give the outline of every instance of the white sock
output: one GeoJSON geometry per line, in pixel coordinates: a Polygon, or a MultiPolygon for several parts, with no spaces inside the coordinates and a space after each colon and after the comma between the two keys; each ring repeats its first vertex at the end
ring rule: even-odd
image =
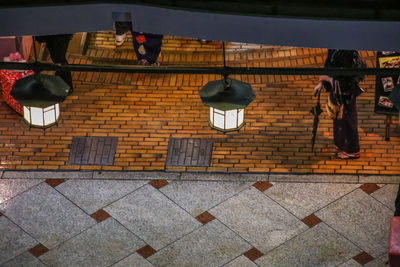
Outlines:
{"type": "Polygon", "coordinates": [[[124,35],[116,35],[115,38],[117,42],[120,42],[124,40],[126,36],[126,34],[122,34],[124,35]]]}

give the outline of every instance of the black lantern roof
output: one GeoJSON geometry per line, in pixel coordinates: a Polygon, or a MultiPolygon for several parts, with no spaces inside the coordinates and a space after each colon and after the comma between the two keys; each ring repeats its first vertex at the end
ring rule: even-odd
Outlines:
{"type": "Polygon", "coordinates": [[[250,104],[255,97],[255,95],[250,84],[237,80],[228,78],[223,80],[212,81],[206,84],[199,92],[199,94],[204,104],[204,105],[216,108],[222,110],[229,110],[233,109],[244,108],[250,104]]]}
{"type": "Polygon", "coordinates": [[[29,76],[25,77],[16,81],[11,91],[11,95],[23,106],[28,106],[44,108],[64,101],[69,92],[70,88],[59,76],[50,75],[42,74],[36,74],[29,76]]]}

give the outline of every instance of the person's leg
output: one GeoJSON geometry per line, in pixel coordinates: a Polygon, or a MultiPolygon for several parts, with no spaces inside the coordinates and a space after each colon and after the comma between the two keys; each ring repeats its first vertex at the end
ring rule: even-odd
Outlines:
{"type": "MultiPolygon", "coordinates": [[[[68,62],[65,56],[72,35],[56,35],[52,36],[46,40],[46,44],[50,53],[51,60],[55,63],[64,64],[68,64],[68,62]]],[[[56,75],[60,76],[70,87],[70,92],[74,91],[73,90],[72,78],[71,73],[70,71],[56,71],[56,75]]]]}
{"type": "Polygon", "coordinates": [[[357,119],[356,100],[357,99],[353,98],[345,101],[344,105],[343,114],[343,132],[345,136],[345,146],[343,151],[338,153],[338,157],[342,159],[348,159],[359,158],[360,156],[359,138],[358,133],[358,123],[357,119]]]}
{"type": "Polygon", "coordinates": [[[346,141],[345,143],[346,139],[345,132],[344,133],[345,124],[343,119],[334,119],[333,122],[333,127],[334,143],[338,150],[342,151],[345,149],[346,141]]]}
{"type": "Polygon", "coordinates": [[[49,50],[51,58],[54,63],[66,64],[68,63],[65,56],[71,37],[71,35],[56,35],[52,36],[46,40],[46,44],[49,50]]]}
{"type": "Polygon", "coordinates": [[[136,55],[138,59],[138,63],[144,65],[157,63],[156,62],[160,54],[161,50],[163,35],[143,33],[136,32],[132,31],[133,43],[134,48],[136,55]]]}
{"type": "Polygon", "coordinates": [[[347,112],[344,114],[345,122],[346,145],[345,151],[348,153],[358,153],[360,150],[359,142],[358,127],[357,109],[356,104],[356,98],[354,98],[345,103],[344,105],[347,112]]]}
{"type": "Polygon", "coordinates": [[[116,35],[121,35],[126,33],[130,31],[131,29],[131,22],[123,21],[116,21],[115,23],[116,35]]]}
{"type": "Polygon", "coordinates": [[[156,63],[161,51],[163,35],[151,34],[145,34],[147,41],[145,44],[145,47],[148,53],[148,55],[147,60],[148,60],[150,64],[152,64],[156,63]]]}
{"type": "Polygon", "coordinates": [[[116,32],[115,39],[116,46],[120,46],[125,42],[126,38],[126,33],[130,31],[132,26],[131,22],[121,21],[115,21],[115,28],[116,32]]]}
{"type": "Polygon", "coordinates": [[[146,61],[148,63],[146,58],[145,56],[147,52],[144,46],[144,43],[147,41],[144,35],[138,32],[132,31],[131,32],[133,40],[133,44],[134,50],[138,60],[139,64],[143,64],[141,63],[142,61],[144,66],[146,61]]]}

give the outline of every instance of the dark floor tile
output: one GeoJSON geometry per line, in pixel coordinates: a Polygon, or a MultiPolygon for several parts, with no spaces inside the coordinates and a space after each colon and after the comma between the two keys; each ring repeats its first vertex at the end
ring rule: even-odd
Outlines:
{"type": "Polygon", "coordinates": [[[315,215],[313,214],[310,215],[302,219],[301,221],[309,227],[313,227],[323,221],[315,215]]]}
{"type": "Polygon", "coordinates": [[[252,261],[254,261],[264,255],[264,254],[254,247],[252,248],[246,252],[244,253],[244,257],[245,256],[252,261]]]}
{"type": "Polygon", "coordinates": [[[210,166],[213,144],[213,139],[193,138],[169,138],[168,148],[166,162],[166,166],[210,166]]]}
{"type": "Polygon", "coordinates": [[[144,258],[148,258],[149,257],[155,253],[156,253],[156,250],[151,247],[150,245],[147,245],[137,250],[137,253],[140,255],[144,258]]]}
{"type": "Polygon", "coordinates": [[[93,165],[112,166],[114,162],[115,155],[118,143],[118,137],[92,137],[80,137],[74,136],[72,138],[72,142],[70,146],[69,165],[93,165]]]}
{"type": "Polygon", "coordinates": [[[104,221],[106,219],[110,217],[110,216],[107,212],[102,209],[99,210],[92,214],[90,216],[96,220],[98,222],[104,221]]]}
{"type": "Polygon", "coordinates": [[[360,253],[354,257],[353,258],[355,261],[362,265],[363,265],[375,259],[372,256],[365,252],[362,252],[360,253]]]}
{"type": "Polygon", "coordinates": [[[273,186],[274,185],[270,183],[265,181],[259,181],[252,185],[255,187],[255,188],[262,192],[263,192],[269,188],[273,186]]]}
{"type": "Polygon", "coordinates": [[[63,183],[64,182],[66,181],[63,179],[46,179],[45,182],[50,186],[54,188],[55,187],[63,183]]]}
{"type": "Polygon", "coordinates": [[[148,183],[157,189],[159,189],[167,185],[168,185],[168,181],[167,180],[163,180],[162,179],[158,180],[153,180],[150,182],[148,183]]]}
{"type": "Polygon", "coordinates": [[[365,193],[370,194],[374,192],[379,189],[381,188],[376,184],[371,183],[367,183],[362,185],[361,184],[360,189],[362,189],[365,193]]]}
{"type": "Polygon", "coordinates": [[[39,244],[34,247],[30,249],[29,250],[29,251],[33,256],[38,257],[44,254],[49,251],[49,249],[43,245],[39,243],[39,244]]]}
{"type": "Polygon", "coordinates": [[[213,215],[206,211],[207,212],[204,212],[196,217],[196,219],[202,223],[202,224],[206,224],[211,221],[215,219],[215,217],[213,215]]]}

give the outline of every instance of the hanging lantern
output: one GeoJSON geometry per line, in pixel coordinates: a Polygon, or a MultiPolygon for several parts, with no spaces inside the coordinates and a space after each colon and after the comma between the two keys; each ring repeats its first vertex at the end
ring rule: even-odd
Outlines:
{"type": "Polygon", "coordinates": [[[24,114],[23,115],[24,120],[30,127],[45,128],[49,127],[57,123],[60,115],[59,103],[64,101],[69,92],[70,88],[59,76],[40,74],[35,74],[16,81],[11,91],[11,94],[23,107],[24,114]]]}
{"type": "Polygon", "coordinates": [[[255,98],[255,95],[250,84],[233,79],[226,78],[221,80],[208,82],[199,92],[199,94],[203,102],[206,106],[210,106],[210,114],[209,123],[212,128],[224,132],[239,130],[245,124],[244,117],[244,108],[249,105],[251,101],[255,98]]]}
{"type": "Polygon", "coordinates": [[[46,128],[58,123],[59,116],[60,114],[59,109],[59,105],[58,103],[45,108],[44,108],[25,106],[23,108],[24,113],[24,117],[23,117],[26,123],[33,127],[42,128],[46,128]]]}
{"type": "Polygon", "coordinates": [[[210,117],[209,122],[211,127],[224,132],[229,131],[239,130],[245,124],[244,119],[244,109],[235,109],[224,111],[225,110],[220,110],[216,108],[210,107],[210,117]]]}

